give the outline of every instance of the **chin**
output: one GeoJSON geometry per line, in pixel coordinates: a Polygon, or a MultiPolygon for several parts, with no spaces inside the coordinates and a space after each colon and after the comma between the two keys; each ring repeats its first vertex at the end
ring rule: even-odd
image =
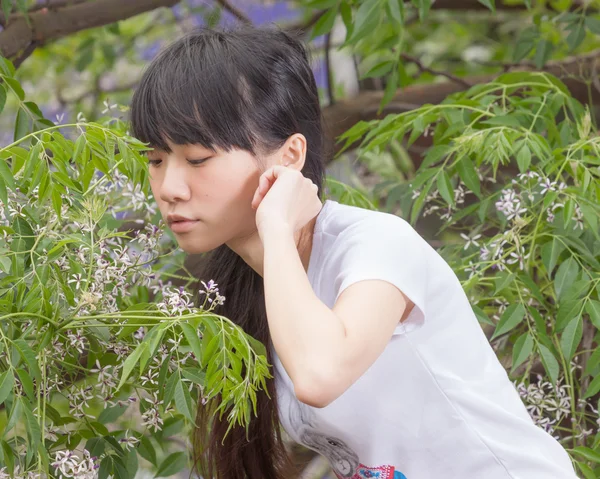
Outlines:
{"type": "Polygon", "coordinates": [[[178,238],[176,234],[177,241],[180,248],[185,252],[189,254],[200,254],[209,252],[219,247],[222,243],[211,244],[201,241],[192,239],[192,237],[188,238],[178,238]]]}

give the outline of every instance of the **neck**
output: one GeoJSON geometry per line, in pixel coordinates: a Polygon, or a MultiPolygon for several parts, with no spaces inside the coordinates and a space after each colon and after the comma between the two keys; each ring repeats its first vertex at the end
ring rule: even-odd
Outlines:
{"type": "MultiPolygon", "coordinates": [[[[227,243],[227,246],[237,254],[254,270],[262,277],[264,277],[263,271],[264,259],[264,250],[262,242],[256,230],[249,235],[227,243]]],[[[316,216],[294,235],[296,244],[300,258],[306,272],[307,272],[312,248],[314,230],[317,218],[316,216]]]]}

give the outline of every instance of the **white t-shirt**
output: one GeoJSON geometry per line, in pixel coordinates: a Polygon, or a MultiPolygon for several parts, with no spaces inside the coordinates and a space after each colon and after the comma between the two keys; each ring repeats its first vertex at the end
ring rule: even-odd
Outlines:
{"type": "Polygon", "coordinates": [[[568,455],[558,441],[533,423],[520,397],[485,336],[456,275],[443,258],[403,219],[395,215],[349,206],[328,199],[317,217],[311,255],[307,274],[313,289],[322,302],[331,308],[342,291],[355,282],[371,279],[386,280],[396,286],[416,304],[406,320],[399,324],[384,351],[366,372],[338,398],[324,408],[315,408],[297,401],[291,381],[274,350],[275,375],[281,424],[292,439],[324,455],[339,478],[419,479],[573,479],[577,477],[568,455]]]}

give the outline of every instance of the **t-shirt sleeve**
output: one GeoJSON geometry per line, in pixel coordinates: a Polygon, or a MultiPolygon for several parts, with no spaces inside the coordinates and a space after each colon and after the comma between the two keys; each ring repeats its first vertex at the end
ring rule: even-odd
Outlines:
{"type": "Polygon", "coordinates": [[[427,285],[427,243],[406,220],[393,215],[381,213],[375,217],[358,222],[340,234],[336,250],[339,255],[339,271],[336,277],[334,286],[336,291],[335,302],[346,288],[359,281],[376,279],[386,281],[394,285],[408,297],[415,305],[408,317],[395,328],[394,334],[407,333],[417,329],[424,323],[426,311],[425,297],[427,285]]]}

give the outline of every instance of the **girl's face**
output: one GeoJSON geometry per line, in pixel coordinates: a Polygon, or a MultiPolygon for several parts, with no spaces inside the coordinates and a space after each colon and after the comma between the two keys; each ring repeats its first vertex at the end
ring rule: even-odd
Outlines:
{"type": "Polygon", "coordinates": [[[177,215],[193,221],[185,223],[171,223],[170,226],[181,248],[188,253],[202,253],[215,249],[223,244],[249,237],[256,231],[255,212],[251,205],[261,172],[254,157],[249,152],[242,150],[222,151],[217,149],[216,153],[200,145],[194,144],[178,145],[167,142],[172,152],[155,149],[147,152],[149,162],[150,186],[163,218],[169,224],[169,215],[177,215]]]}

